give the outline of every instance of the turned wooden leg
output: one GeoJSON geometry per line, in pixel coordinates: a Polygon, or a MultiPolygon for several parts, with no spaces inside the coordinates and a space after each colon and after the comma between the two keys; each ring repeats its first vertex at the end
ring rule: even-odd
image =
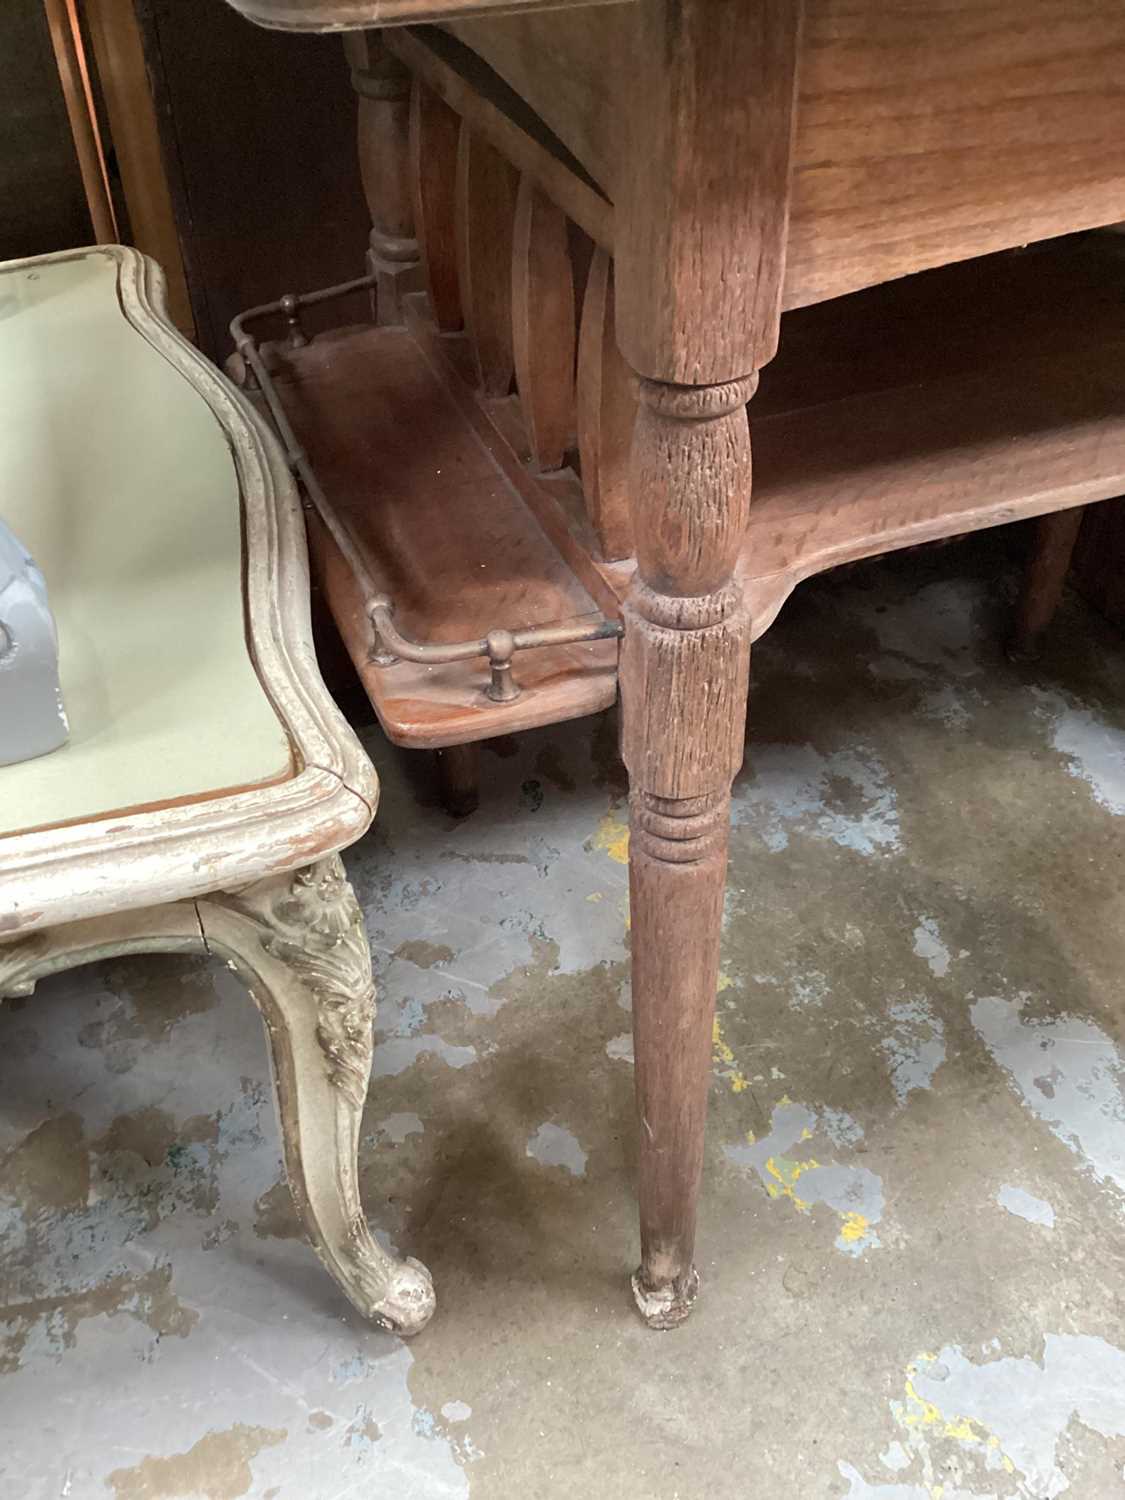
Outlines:
{"type": "Polygon", "coordinates": [[[405,66],[386,49],[377,31],[357,31],[345,34],[344,47],[350,65],[352,85],[358,97],[358,148],[362,182],[372,221],[367,258],[367,273],[378,278],[373,298],[373,315],[381,325],[402,323],[402,297],[422,284],[412,204],[409,146],[411,78],[405,66]]]}
{"type": "Polygon", "coordinates": [[[1036,655],[1043,636],[1057,612],[1085,511],[1082,506],[1042,516],[1037,520],[1032,552],[1026,567],[1012,640],[1012,651],[1027,656],[1036,655]]]}
{"type": "Polygon", "coordinates": [[[730,783],[742,760],[749,665],[749,620],[732,574],[750,498],[750,446],[745,404],[756,382],[751,379],[697,389],[642,380],[631,473],[639,580],[627,602],[621,664],[624,756],[632,782],[630,871],[634,1026],[640,1155],[641,1264],[633,1283],[638,1307],[652,1327],[670,1328],[686,1317],[699,1283],[693,1263],[696,1211],[701,1173],[726,864],[730,783]]]}
{"type": "Polygon", "coordinates": [[[419,1332],[431,1318],[435,1303],[430,1273],[416,1260],[399,1261],[379,1247],[369,1232],[358,1193],[357,1148],[371,1062],[374,997],[370,956],[358,906],[338,855],[295,873],[263,881],[239,893],[207,897],[196,904],[207,948],[226,958],[246,980],[264,1018],[270,1038],[287,1176],[294,1201],[320,1259],[359,1311],[382,1326],[406,1336],[419,1332]]]}
{"type": "Polygon", "coordinates": [[[435,761],[442,807],[453,817],[464,817],[475,811],[479,805],[480,783],[480,749],[479,742],[447,747],[435,752],[435,761]]]}
{"type": "Polygon", "coordinates": [[[693,1259],[719,952],[731,780],[743,757],[751,624],[733,572],[745,537],[751,486],[750,434],[745,406],[777,345],[784,278],[787,199],[796,89],[799,0],[636,0],[622,102],[624,172],[615,192],[615,325],[621,354],[638,377],[638,403],[629,468],[629,492],[638,572],[626,604],[620,664],[624,758],[630,774],[633,995],[640,1162],[641,1265],[633,1280],[637,1305],[652,1327],[669,1328],[686,1317],[698,1285],[693,1259]]]}

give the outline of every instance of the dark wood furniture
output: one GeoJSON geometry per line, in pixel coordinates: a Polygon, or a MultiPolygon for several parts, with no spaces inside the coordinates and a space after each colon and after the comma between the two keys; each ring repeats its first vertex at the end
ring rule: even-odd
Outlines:
{"type": "Polygon", "coordinates": [[[805,0],[653,0],[561,10],[511,0],[230,0],[267,25],[329,28],[441,19],[446,26],[349,33],[378,289],[378,323],[301,346],[299,335],[269,353],[288,416],[361,554],[361,579],[318,524],[313,542],[334,612],[388,733],[404,745],[451,746],[598,708],[621,690],[624,756],[630,773],[633,987],[640,1153],[641,1265],[633,1284],[641,1313],[657,1328],[683,1320],[697,1291],[693,1252],[710,1063],[731,780],[743,757],[749,650],[799,580],[841,562],[1027,516],[1050,516],[1021,617],[1025,635],[1037,630],[1073,537],[1073,509],[1125,489],[1125,307],[1121,240],[1085,232],[1125,217],[1125,10],[1114,0],[805,0]],[[515,658],[523,689],[516,702],[491,702],[480,658],[435,667],[374,661],[367,605],[372,582],[395,597],[399,628],[438,642],[605,613],[623,623],[622,641],[552,648],[515,658]]]}

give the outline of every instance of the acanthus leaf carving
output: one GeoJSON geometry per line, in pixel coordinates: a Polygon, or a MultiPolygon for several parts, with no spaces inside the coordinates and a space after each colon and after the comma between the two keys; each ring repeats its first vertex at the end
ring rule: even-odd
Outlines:
{"type": "Polygon", "coordinates": [[[261,883],[237,895],[208,898],[251,918],[259,928],[262,951],[286,965],[305,983],[315,999],[317,1010],[317,1040],[328,1062],[330,1079],[357,1108],[362,1108],[368,1085],[375,1006],[370,954],[361,913],[340,856],[333,855],[288,875],[261,883]]]}

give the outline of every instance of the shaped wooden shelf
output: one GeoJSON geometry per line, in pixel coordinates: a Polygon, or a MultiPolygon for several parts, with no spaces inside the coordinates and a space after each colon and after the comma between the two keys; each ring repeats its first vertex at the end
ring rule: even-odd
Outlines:
{"type": "MultiPolygon", "coordinates": [[[[759,637],[799,581],[833,566],[882,552],[1114,496],[1125,490],[1125,246],[1112,236],[1081,236],[1024,252],[1010,252],[927,273],[785,315],[780,354],[766,370],[753,404],[754,496],[739,572],[759,637]]],[[[533,474],[518,397],[480,393],[466,336],[436,331],[424,295],[407,296],[405,328],[360,327],[321,337],[302,350],[282,352],[281,398],[331,500],[347,518],[375,576],[395,601],[398,627],[421,640],[451,641],[495,628],[618,615],[634,564],[602,559],[575,471],[533,474]]],[[[358,587],[322,528],[313,522],[313,550],[331,608],[383,725],[395,742],[433,749],[594,712],[612,702],[616,689],[616,641],[530,651],[515,658],[522,697],[509,706],[486,699],[484,660],[437,667],[369,663],[358,587]]]]}
{"type": "MultiPolygon", "coordinates": [[[[598,608],[489,454],[409,332],[401,328],[366,327],[322,335],[300,350],[286,351],[276,390],[330,500],[351,530],[377,586],[394,601],[396,627],[411,638],[444,643],[483,636],[491,629],[570,623],[597,618],[598,608]]],[[[512,703],[494,703],[484,693],[490,676],[484,658],[429,666],[402,661],[384,667],[370,660],[362,591],[325,529],[309,511],[310,551],[330,609],[384,729],[395,744],[438,749],[598,712],[615,701],[617,640],[541,648],[517,654],[514,669],[522,694],[512,703]]]]}

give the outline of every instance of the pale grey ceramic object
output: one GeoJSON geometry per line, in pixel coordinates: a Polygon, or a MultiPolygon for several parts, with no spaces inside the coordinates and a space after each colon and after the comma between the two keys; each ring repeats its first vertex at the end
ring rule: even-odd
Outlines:
{"type": "Polygon", "coordinates": [[[0,767],[40,756],[61,747],[68,739],[68,724],[60,690],[57,633],[44,578],[28,551],[0,519],[0,767]]]}

